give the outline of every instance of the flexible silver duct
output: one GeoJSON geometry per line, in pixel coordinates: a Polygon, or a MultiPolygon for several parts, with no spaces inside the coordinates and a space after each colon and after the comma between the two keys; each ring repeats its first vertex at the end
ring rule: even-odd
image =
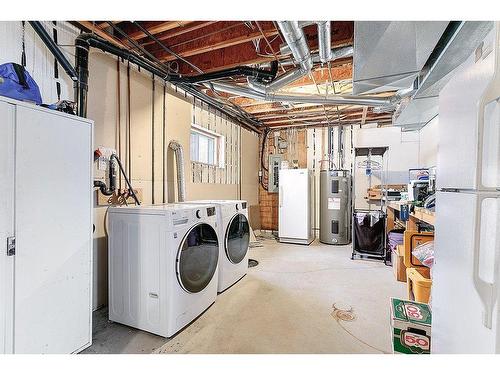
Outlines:
{"type": "Polygon", "coordinates": [[[294,62],[298,67],[280,76],[272,82],[266,85],[261,84],[250,80],[248,82],[250,87],[255,91],[266,94],[277,91],[288,84],[297,80],[309,74],[313,66],[312,58],[309,50],[304,32],[299,25],[298,21],[278,21],[278,26],[293,57],[294,62]]]}
{"type": "MultiPolygon", "coordinates": [[[[331,62],[338,59],[352,57],[354,52],[353,46],[347,46],[345,47],[339,47],[331,49],[331,62]]],[[[286,59],[280,60],[279,64],[283,67],[286,67],[295,65],[293,58],[288,58],[286,59]]],[[[321,62],[319,54],[316,53],[311,55],[313,63],[317,63],[321,62]]],[[[261,69],[270,68],[272,63],[266,62],[258,65],[261,69]]]]}
{"type": "Polygon", "coordinates": [[[331,21],[318,21],[317,24],[318,39],[319,45],[319,58],[322,63],[326,63],[332,59],[331,50],[331,21]]]}
{"type": "Polygon", "coordinates": [[[212,86],[215,90],[225,92],[232,95],[241,96],[258,100],[276,102],[302,103],[315,104],[342,105],[379,106],[388,106],[393,104],[391,98],[385,98],[369,96],[336,95],[327,97],[318,95],[308,95],[286,94],[282,94],[270,92],[265,93],[256,91],[248,87],[234,84],[226,84],[213,82],[209,87],[212,86]]]}
{"type": "Polygon", "coordinates": [[[168,147],[173,150],[175,154],[177,173],[178,200],[180,202],[184,202],[186,197],[185,186],[184,162],[184,154],[182,145],[176,140],[171,140],[168,147]]]}
{"type": "Polygon", "coordinates": [[[311,70],[313,65],[309,49],[304,32],[300,27],[298,21],[278,21],[277,23],[283,37],[290,49],[295,61],[303,72],[307,73],[311,70]]]}

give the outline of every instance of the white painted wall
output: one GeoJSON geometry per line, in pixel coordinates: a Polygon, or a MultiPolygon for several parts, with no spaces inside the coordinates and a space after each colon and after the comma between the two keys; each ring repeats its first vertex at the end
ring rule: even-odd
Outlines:
{"type": "MultiPolygon", "coordinates": [[[[387,146],[389,149],[385,157],[386,184],[400,184],[407,183],[409,168],[416,168],[420,166],[419,157],[419,135],[417,131],[413,132],[401,132],[400,128],[396,127],[374,128],[362,128],[356,127],[354,134],[354,147],[387,146]]],[[[356,172],[355,177],[356,187],[355,191],[356,197],[356,207],[361,208],[367,208],[368,204],[364,198],[368,184],[368,178],[365,173],[365,169],[355,167],[356,172]]],[[[372,186],[380,183],[380,172],[373,171],[372,180],[372,186]]],[[[359,161],[364,158],[358,158],[359,161]]]]}
{"type": "Polygon", "coordinates": [[[429,167],[436,166],[436,162],[438,150],[439,142],[439,135],[438,131],[439,121],[438,117],[436,117],[423,128],[419,131],[420,145],[420,167],[429,167]]]}

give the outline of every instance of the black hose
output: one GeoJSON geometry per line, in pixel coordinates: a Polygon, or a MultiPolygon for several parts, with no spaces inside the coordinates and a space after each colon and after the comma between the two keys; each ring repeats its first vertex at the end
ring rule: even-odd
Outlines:
{"type": "Polygon", "coordinates": [[[201,74],[200,75],[184,77],[178,76],[171,76],[168,80],[174,83],[178,82],[183,83],[191,83],[189,84],[202,83],[237,76],[243,76],[251,78],[260,82],[267,83],[271,82],[275,77],[277,72],[277,68],[274,70],[268,70],[253,68],[245,66],[239,66],[232,68],[209,73],[201,74]]]}
{"type": "Polygon", "coordinates": [[[111,158],[110,157],[109,170],[109,189],[107,186],[105,182],[99,180],[95,180],[93,186],[99,188],[100,192],[104,195],[107,196],[111,196],[116,191],[117,185],[116,167],[111,158]]]}
{"type": "Polygon", "coordinates": [[[261,151],[261,166],[264,171],[268,171],[268,169],[269,168],[265,167],[263,158],[264,150],[267,139],[267,137],[270,131],[267,127],[264,131],[263,136],[261,151]]]}
{"type": "Polygon", "coordinates": [[[121,172],[122,173],[124,177],[130,193],[134,199],[136,205],[140,205],[140,203],[128,178],[126,173],[125,172],[120,160],[116,154],[112,154],[110,158],[110,163],[112,159],[115,159],[117,162],[121,172]]]}
{"type": "MultiPolygon", "coordinates": [[[[78,80],[75,86],[75,100],[78,104],[78,115],[85,118],[87,114],[87,100],[89,71],[88,64],[90,47],[96,48],[119,57],[132,63],[169,82],[173,77],[169,75],[169,71],[158,66],[146,59],[130,50],[118,47],[90,33],[82,33],[75,39],[76,53],[75,57],[76,65],[76,71],[78,75],[78,80]]],[[[247,118],[229,109],[224,107],[221,103],[195,88],[188,82],[179,81],[174,83],[185,91],[207,103],[216,107],[233,119],[247,126],[251,130],[259,132],[258,128],[261,124],[257,121],[247,118]]]]}

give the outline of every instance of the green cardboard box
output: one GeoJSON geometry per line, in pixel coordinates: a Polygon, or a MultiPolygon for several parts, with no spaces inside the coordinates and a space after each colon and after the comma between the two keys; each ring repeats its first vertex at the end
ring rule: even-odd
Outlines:
{"type": "Polygon", "coordinates": [[[432,314],[429,305],[412,301],[402,300],[395,298],[391,298],[391,329],[393,348],[393,353],[416,354],[430,354],[431,342],[431,324],[432,314]]]}

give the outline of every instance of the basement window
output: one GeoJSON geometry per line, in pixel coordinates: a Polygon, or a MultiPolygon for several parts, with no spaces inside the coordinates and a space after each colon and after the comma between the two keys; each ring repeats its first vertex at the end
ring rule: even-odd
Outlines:
{"type": "Polygon", "coordinates": [[[192,162],[216,166],[223,168],[225,163],[224,156],[224,136],[193,124],[191,128],[190,139],[190,156],[192,162]]]}

